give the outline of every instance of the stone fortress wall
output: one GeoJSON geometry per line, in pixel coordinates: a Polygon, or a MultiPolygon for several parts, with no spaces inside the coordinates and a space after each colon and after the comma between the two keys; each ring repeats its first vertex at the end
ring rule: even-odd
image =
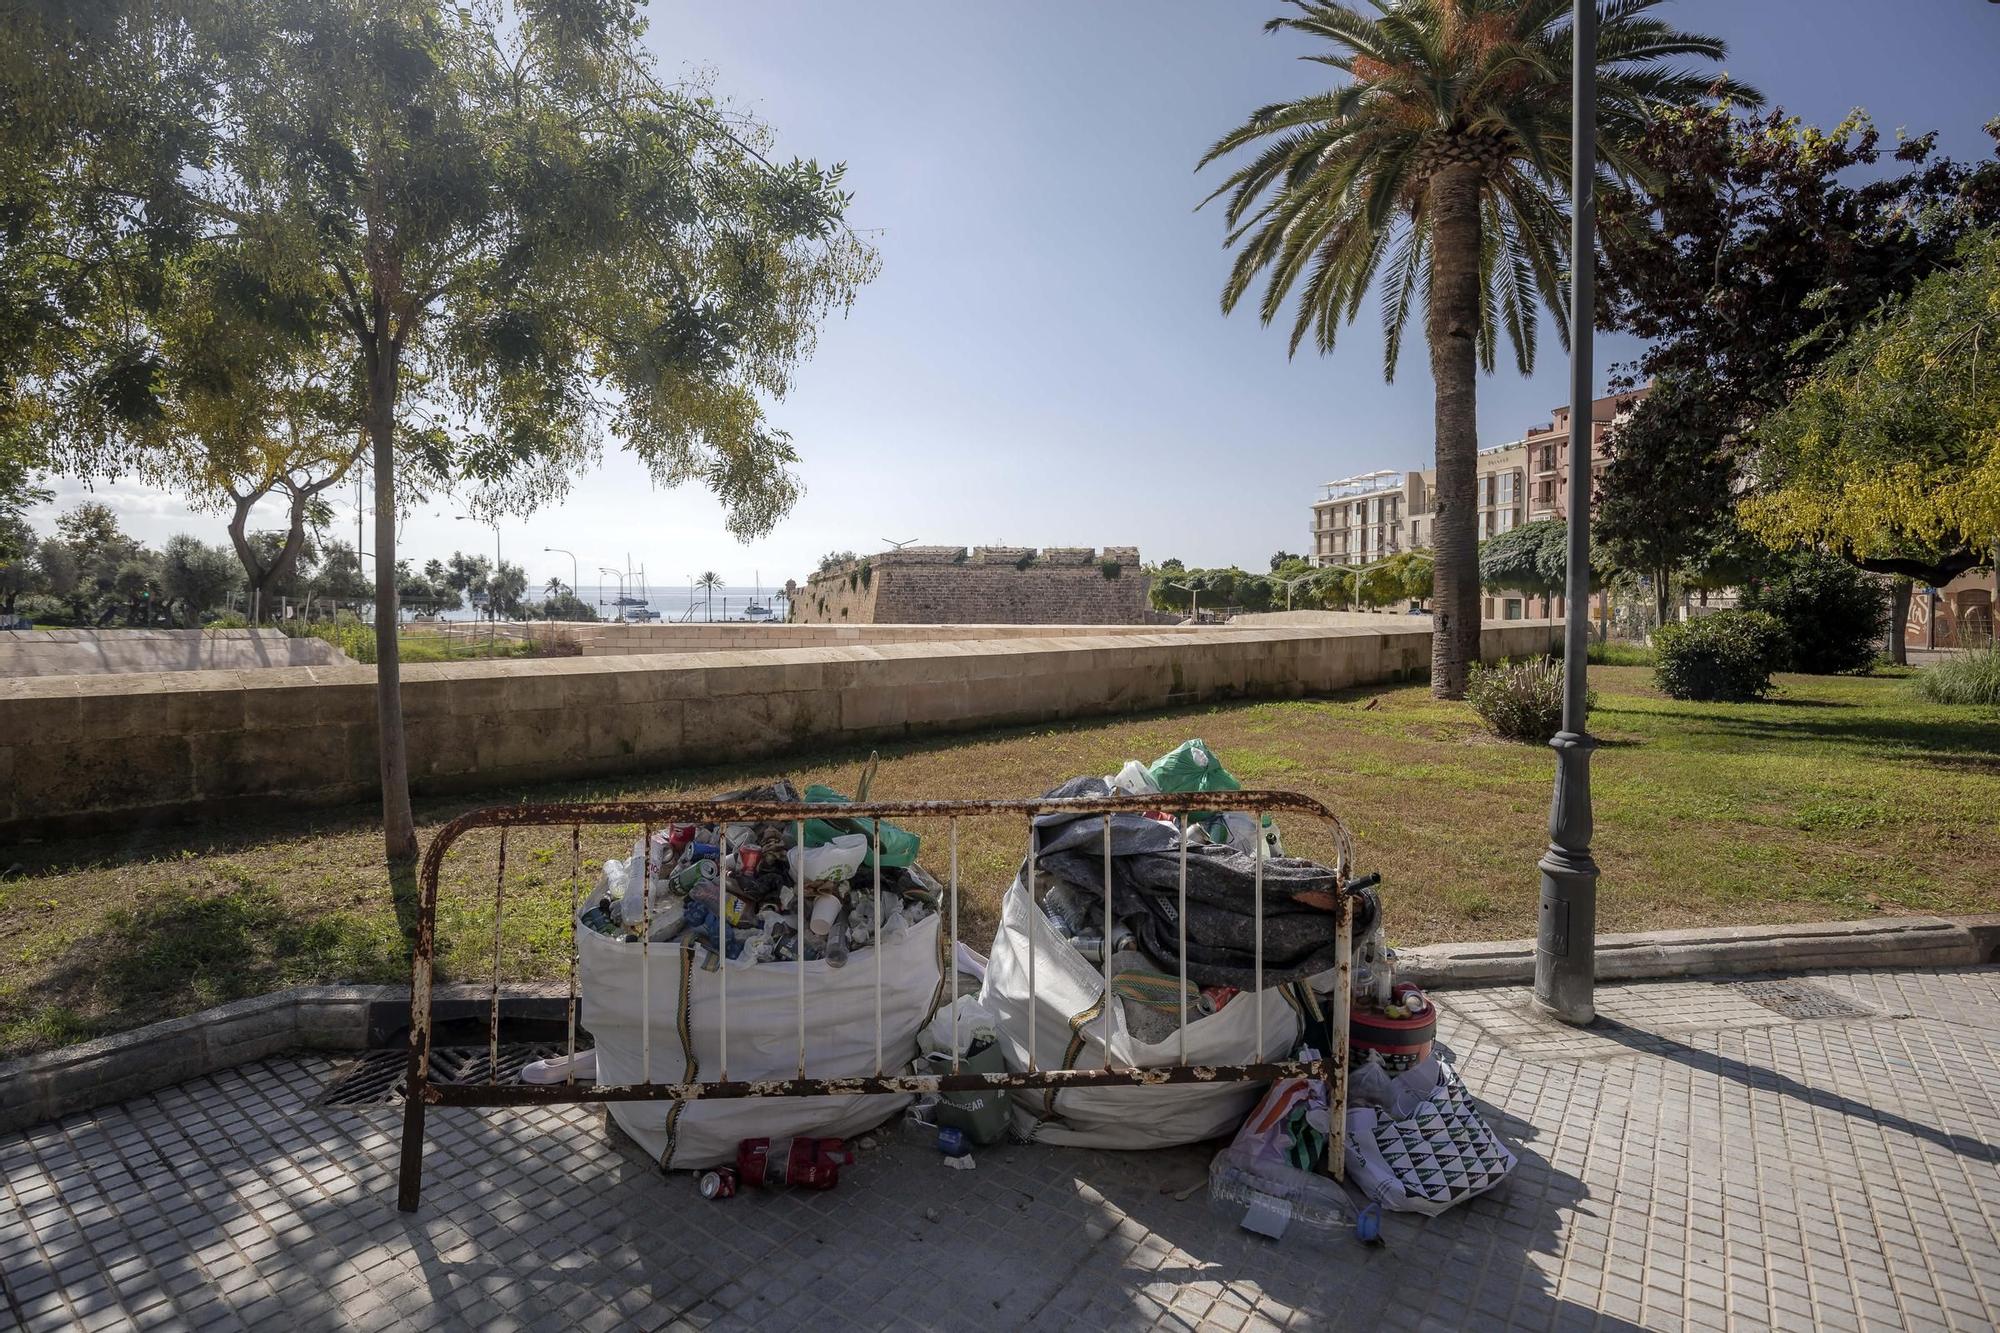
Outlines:
{"type": "Polygon", "coordinates": [[[1147,607],[1150,577],[1141,570],[1137,547],[1063,548],[914,546],[867,556],[812,575],[803,586],[788,586],[791,622],[837,624],[1126,625],[1156,623],[1164,619],[1147,607]]]}

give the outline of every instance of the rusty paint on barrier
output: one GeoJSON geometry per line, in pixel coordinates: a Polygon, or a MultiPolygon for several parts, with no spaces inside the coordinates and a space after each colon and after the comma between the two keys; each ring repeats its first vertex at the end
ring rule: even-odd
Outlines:
{"type": "Polygon", "coordinates": [[[420,1096],[434,1106],[518,1106],[625,1101],[690,1101],[774,1097],[854,1096],[1112,1086],[1161,1086],[1244,1081],[1267,1082],[1296,1077],[1327,1078],[1332,1060],[1286,1061],[1237,1065],[1167,1066],[1133,1070],[1043,1070],[1031,1073],[855,1076],[849,1078],[761,1080],[677,1084],[651,1083],[604,1085],[426,1083],[420,1096]]]}
{"type": "MultiPolygon", "coordinates": [[[[1347,1075],[1344,1024],[1336,1024],[1337,1051],[1317,1060],[1221,1065],[1173,1065],[1139,1069],[1033,1069],[1025,1073],[970,1073],[700,1082],[677,1084],[456,1084],[431,1082],[436,905],[444,856],[459,838],[476,829],[502,830],[495,894],[495,980],[489,1018],[489,1041],[497,1043],[499,1016],[500,917],[505,881],[505,830],[518,827],[570,827],[575,852],[582,826],[700,824],[800,821],[812,808],[791,802],[680,800],[587,803],[527,803],[470,810],[440,828],[423,855],[412,970],[411,1039],[398,1185],[398,1207],[413,1212],[420,1199],[425,1113],[428,1106],[493,1107],[624,1101],[677,1101],[1005,1090],[1192,1085],[1308,1077],[1327,1082],[1332,1123],[1329,1168],[1339,1177],[1347,1075]]],[[[1352,840],[1344,825],[1324,804],[1301,794],[1272,790],[1013,800],[859,801],[827,809],[842,819],[944,818],[955,828],[960,817],[1014,814],[1032,820],[1037,816],[1160,812],[1181,817],[1218,808],[1256,814],[1283,811],[1323,820],[1334,830],[1336,877],[1343,887],[1352,876],[1352,840]]],[[[1335,902],[1341,985],[1345,992],[1352,906],[1344,892],[1335,902]]],[[[577,1007],[575,919],[571,912],[569,1015],[572,1055],[577,1007]]],[[[1261,894],[1255,907],[1260,944],[1263,920],[1261,894]]],[[[951,905],[955,919],[957,882],[954,875],[951,905]]]]}

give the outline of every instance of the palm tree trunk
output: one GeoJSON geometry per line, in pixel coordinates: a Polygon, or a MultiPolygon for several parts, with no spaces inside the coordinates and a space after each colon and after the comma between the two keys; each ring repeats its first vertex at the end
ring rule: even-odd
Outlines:
{"type": "Polygon", "coordinates": [[[1478,167],[1459,164],[1436,173],[1427,187],[1425,206],[1430,213],[1433,245],[1427,331],[1435,393],[1434,616],[1432,695],[1440,699],[1463,699],[1470,665],[1479,659],[1481,626],[1477,558],[1476,474],[1478,443],[1476,407],[1477,358],[1476,341],[1480,308],[1479,259],[1481,240],[1478,167]]]}

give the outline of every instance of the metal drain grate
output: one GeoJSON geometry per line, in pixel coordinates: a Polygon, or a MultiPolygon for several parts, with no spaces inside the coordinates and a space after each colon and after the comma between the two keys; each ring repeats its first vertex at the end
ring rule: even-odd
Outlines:
{"type": "MultiPolygon", "coordinates": [[[[317,1100],[317,1105],[328,1108],[400,1105],[404,1097],[409,1053],[407,1047],[368,1051],[334,1078],[317,1100]]],[[[430,1057],[429,1078],[434,1083],[488,1083],[491,1056],[488,1045],[470,1046],[433,1047],[430,1057]]],[[[532,1061],[559,1055],[565,1047],[555,1043],[519,1043],[500,1046],[497,1083],[519,1083],[521,1069],[532,1061]]]]}
{"type": "Polygon", "coordinates": [[[1788,1018],[1797,1019],[1825,1019],[1869,1017],[1875,1012],[1811,981],[1782,980],[1759,980],[1731,983],[1731,989],[1757,1005],[1788,1018]]]}

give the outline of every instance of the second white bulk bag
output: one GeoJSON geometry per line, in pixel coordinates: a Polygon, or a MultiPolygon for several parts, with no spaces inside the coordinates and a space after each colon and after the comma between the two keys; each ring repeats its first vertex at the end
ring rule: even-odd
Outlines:
{"type": "MultiPolygon", "coordinates": [[[[1001,1045],[1010,1071],[1027,1070],[1031,1024],[1038,1069],[1105,1068],[1104,980],[1100,970],[1077,953],[1044,917],[1018,876],[1003,897],[1001,924],[984,980],[980,1002],[998,1017],[1001,1045]],[[1035,952],[1034,1000],[1030,1001],[1028,943],[1032,934],[1035,952]]],[[[1016,1133],[1031,1141],[1068,1146],[1138,1149],[1194,1143],[1234,1131],[1269,1085],[1247,1082],[1013,1091],[1011,1095],[1016,1133]]],[[[1251,1064],[1289,1058],[1304,1029],[1295,987],[1266,989],[1261,1049],[1257,1039],[1256,995],[1242,992],[1215,1014],[1191,1019],[1186,1031],[1186,1064],[1251,1064]]],[[[1179,1031],[1152,1045],[1138,1040],[1126,1025],[1122,1000],[1113,995],[1110,1042],[1113,1067],[1161,1067],[1183,1062],[1179,1031]]]]}

